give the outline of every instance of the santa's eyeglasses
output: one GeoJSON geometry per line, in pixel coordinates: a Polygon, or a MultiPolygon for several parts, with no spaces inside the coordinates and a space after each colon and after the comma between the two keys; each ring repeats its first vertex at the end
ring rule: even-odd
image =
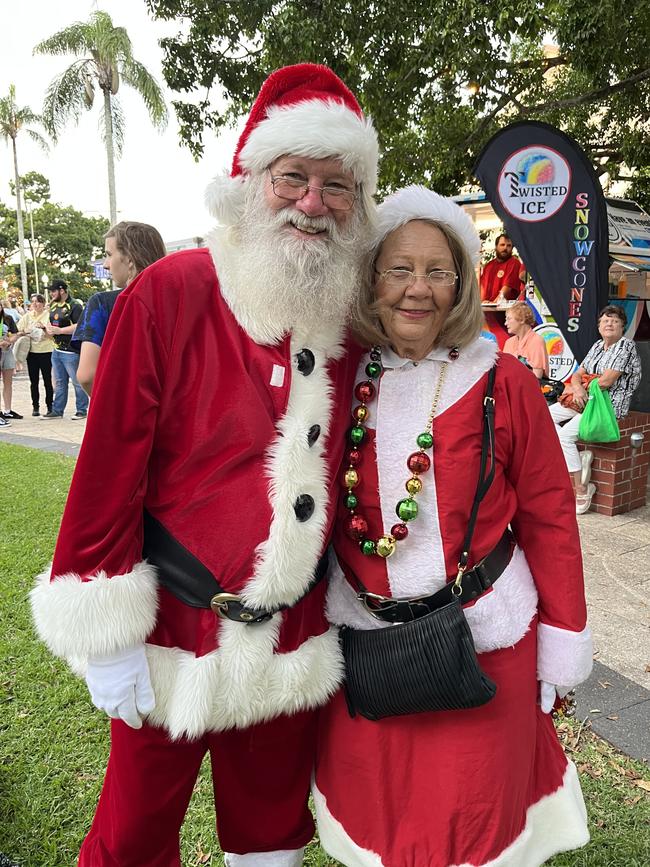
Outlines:
{"type": "Polygon", "coordinates": [[[307,183],[307,179],[295,174],[273,176],[269,170],[270,178],[274,194],[279,198],[290,201],[297,201],[305,197],[309,190],[320,191],[322,204],[331,210],[347,211],[352,208],[357,198],[356,192],[341,186],[329,186],[321,187],[313,185],[307,183]]]}

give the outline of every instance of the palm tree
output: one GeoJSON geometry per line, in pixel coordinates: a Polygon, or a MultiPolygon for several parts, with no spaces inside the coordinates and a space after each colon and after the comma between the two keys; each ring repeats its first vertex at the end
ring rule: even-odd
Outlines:
{"type": "Polygon", "coordinates": [[[0,98],[0,135],[5,142],[11,140],[13,153],[16,206],[19,246],[22,291],[24,299],[28,297],[27,272],[24,245],[24,228],[22,212],[22,191],[21,180],[18,169],[17,150],[16,140],[20,131],[24,132],[45,149],[47,149],[47,143],[41,134],[27,125],[35,123],[42,123],[42,119],[27,107],[20,108],[16,105],[15,92],[15,86],[11,84],[8,96],[0,98]]]}
{"type": "Polygon", "coordinates": [[[167,110],[161,88],[144,66],[133,57],[131,41],[124,27],[114,27],[111,17],[105,11],[95,11],[87,23],[77,22],[39,43],[34,49],[34,53],[53,55],[71,54],[78,58],[59,76],[52,81],[47,91],[43,111],[43,121],[55,141],[70,117],[77,123],[84,109],[92,109],[96,86],[101,91],[103,99],[103,134],[107,159],[111,225],[117,222],[114,161],[120,154],[123,141],[124,121],[120,106],[116,97],[121,81],[135,89],[141,95],[154,126],[162,130],[167,124],[167,110]]]}

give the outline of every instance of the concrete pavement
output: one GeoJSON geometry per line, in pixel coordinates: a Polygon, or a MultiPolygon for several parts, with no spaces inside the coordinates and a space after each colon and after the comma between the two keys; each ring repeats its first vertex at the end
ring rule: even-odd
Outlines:
{"type": "MultiPolygon", "coordinates": [[[[584,560],[587,600],[595,647],[595,667],[590,680],[578,690],[578,713],[581,719],[587,717],[597,733],[631,756],[650,762],[650,505],[629,513],[609,518],[592,512],[578,517],[584,560]]],[[[23,420],[13,420],[11,427],[0,428],[0,441],[76,456],[83,437],[86,421],[70,420],[75,408],[73,391],[71,387],[64,419],[48,421],[32,418],[27,373],[16,375],[14,382],[14,409],[25,416],[23,420]]]]}

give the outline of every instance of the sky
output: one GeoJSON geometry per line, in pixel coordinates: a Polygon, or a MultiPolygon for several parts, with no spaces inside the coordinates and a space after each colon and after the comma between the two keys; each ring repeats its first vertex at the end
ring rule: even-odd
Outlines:
{"type": "MultiPolygon", "coordinates": [[[[169,125],[162,135],[152,127],[143,101],[127,87],[120,87],[119,94],[126,119],[123,155],[116,165],[118,220],[133,220],[155,224],[167,243],[206,234],[213,222],[203,203],[204,191],[213,176],[229,169],[237,138],[237,130],[228,130],[218,138],[208,132],[203,159],[196,163],[187,148],[180,143],[176,118],[171,103],[174,94],[165,87],[162,74],[162,51],[157,40],[180,30],[178,22],[154,22],[148,15],[144,0],[103,0],[99,3],[88,0],[30,0],[26,2],[0,0],[3,25],[3,44],[0,53],[0,95],[7,95],[11,83],[15,84],[17,105],[40,113],[48,83],[72,62],[72,56],[32,56],[33,46],[76,21],[86,21],[98,7],[109,14],[116,26],[125,26],[131,39],[134,57],[145,65],[163,88],[170,113],[169,125]]],[[[107,171],[104,145],[100,136],[101,99],[96,96],[92,111],[85,112],[78,125],[71,123],[46,154],[27,136],[18,136],[19,172],[39,171],[51,181],[51,201],[72,206],[89,216],[109,216],[107,171]]],[[[0,142],[0,203],[14,205],[8,182],[14,178],[11,145],[0,142]]]]}

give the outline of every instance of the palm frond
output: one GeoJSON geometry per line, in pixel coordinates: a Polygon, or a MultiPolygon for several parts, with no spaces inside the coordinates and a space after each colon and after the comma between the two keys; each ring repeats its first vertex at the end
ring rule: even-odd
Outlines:
{"type": "Polygon", "coordinates": [[[69,54],[78,55],[87,53],[90,49],[89,34],[89,24],[82,22],[76,22],[37,44],[33,50],[33,54],[58,55],[69,54]]]}
{"type": "Polygon", "coordinates": [[[23,131],[45,151],[49,151],[49,145],[45,137],[35,130],[28,128],[23,131]]]}
{"type": "Polygon", "coordinates": [[[139,93],[145,104],[153,125],[160,129],[165,129],[168,119],[168,112],[161,87],[156,80],[140,62],[134,59],[124,61],[121,66],[121,70],[123,81],[139,93]]]}
{"type": "Polygon", "coordinates": [[[76,61],[50,83],[44,101],[42,121],[46,129],[55,142],[59,133],[70,117],[77,123],[85,107],[84,97],[86,77],[89,65],[93,62],[86,59],[76,61]]]}

